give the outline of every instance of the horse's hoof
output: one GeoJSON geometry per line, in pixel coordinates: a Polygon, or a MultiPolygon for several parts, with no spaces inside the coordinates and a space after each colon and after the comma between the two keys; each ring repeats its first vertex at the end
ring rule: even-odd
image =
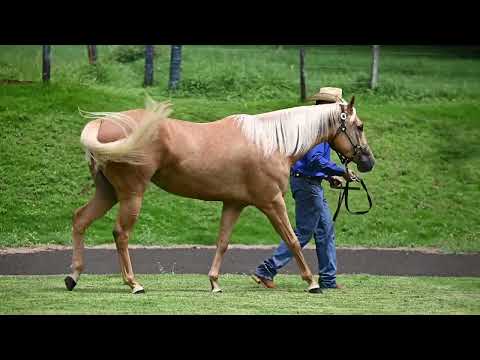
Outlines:
{"type": "Polygon", "coordinates": [[[309,294],[310,293],[315,294],[319,294],[323,293],[320,287],[316,287],[318,288],[312,288],[307,290],[309,294]]]}
{"type": "Polygon", "coordinates": [[[132,291],[132,294],[141,294],[145,293],[145,291],[143,287],[139,286],[135,286],[132,291]]]}
{"type": "Polygon", "coordinates": [[[218,293],[222,293],[224,291],[220,288],[215,288],[210,291],[214,294],[218,293]]]}
{"type": "Polygon", "coordinates": [[[76,285],[76,283],[74,279],[70,276],[67,276],[64,280],[66,287],[69,291],[72,291],[76,285]]]}

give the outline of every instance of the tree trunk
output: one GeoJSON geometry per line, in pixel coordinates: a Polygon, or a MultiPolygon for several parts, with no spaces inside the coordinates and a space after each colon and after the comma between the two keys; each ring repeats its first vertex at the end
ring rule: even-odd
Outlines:
{"type": "Polygon", "coordinates": [[[305,101],[306,99],[306,88],[305,73],[304,64],[305,54],[305,50],[304,48],[300,48],[300,89],[301,101],[305,101]]]}
{"type": "Polygon", "coordinates": [[[49,45],[43,45],[42,48],[43,49],[42,54],[42,80],[44,83],[50,81],[50,76],[51,70],[50,72],[51,66],[51,46],[49,45]]]}
{"type": "Polygon", "coordinates": [[[88,52],[89,64],[94,65],[96,64],[97,56],[97,50],[96,45],[87,45],[88,52]]]}
{"type": "Polygon", "coordinates": [[[371,79],[371,83],[370,85],[371,89],[375,89],[378,85],[379,69],[379,60],[380,46],[378,45],[373,45],[372,50],[372,58],[371,79]]]}
{"type": "Polygon", "coordinates": [[[154,69],[153,68],[154,46],[152,45],[146,45],[145,48],[145,69],[144,86],[152,86],[153,82],[154,69]]]}
{"type": "Polygon", "coordinates": [[[169,90],[176,90],[180,84],[181,74],[181,64],[182,56],[181,52],[182,48],[182,45],[172,45],[171,48],[170,71],[169,90]]]}

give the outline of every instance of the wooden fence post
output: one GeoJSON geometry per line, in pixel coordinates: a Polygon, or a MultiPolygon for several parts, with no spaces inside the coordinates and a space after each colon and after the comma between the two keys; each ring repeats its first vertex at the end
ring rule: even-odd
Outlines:
{"type": "Polygon", "coordinates": [[[305,101],[306,97],[306,90],[305,73],[304,64],[305,54],[305,50],[302,46],[302,48],[300,48],[300,89],[301,101],[305,101]]]}
{"type": "Polygon", "coordinates": [[[379,68],[379,58],[380,46],[378,45],[373,45],[372,50],[372,60],[371,77],[370,89],[374,89],[378,86],[379,68]]]}
{"type": "Polygon", "coordinates": [[[180,45],[171,45],[170,71],[169,86],[168,85],[169,90],[176,90],[179,85],[181,77],[181,62],[182,58],[181,54],[182,46],[180,45]]]}
{"type": "Polygon", "coordinates": [[[42,81],[45,83],[50,81],[51,65],[51,46],[49,45],[43,45],[42,48],[42,81]]]}
{"type": "Polygon", "coordinates": [[[94,65],[96,64],[97,56],[97,50],[96,45],[87,45],[88,52],[89,64],[94,65]]]}
{"type": "Polygon", "coordinates": [[[154,69],[153,68],[154,46],[152,45],[146,45],[145,48],[145,69],[144,86],[152,86],[153,82],[154,69]]]}

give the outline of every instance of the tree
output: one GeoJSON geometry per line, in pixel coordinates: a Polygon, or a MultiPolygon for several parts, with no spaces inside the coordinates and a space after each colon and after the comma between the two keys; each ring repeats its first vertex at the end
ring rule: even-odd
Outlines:
{"type": "Polygon", "coordinates": [[[42,48],[42,80],[44,83],[50,81],[50,77],[51,61],[50,63],[51,57],[51,46],[49,45],[43,45],[42,48]]]}
{"type": "Polygon", "coordinates": [[[306,99],[306,90],[305,71],[304,65],[305,53],[305,48],[301,47],[303,48],[300,48],[300,87],[301,101],[305,101],[306,99]]]}
{"type": "Polygon", "coordinates": [[[96,45],[87,45],[88,55],[89,60],[89,64],[94,65],[96,64],[97,56],[97,50],[96,45]]]}
{"type": "Polygon", "coordinates": [[[176,90],[180,84],[181,74],[181,67],[182,55],[181,53],[182,49],[182,45],[171,45],[170,71],[169,86],[169,90],[176,90]]]}
{"type": "Polygon", "coordinates": [[[378,83],[379,71],[378,72],[379,66],[379,60],[380,46],[378,45],[373,45],[372,48],[372,60],[371,77],[371,81],[370,85],[371,89],[375,89],[377,87],[378,83]]]}
{"type": "Polygon", "coordinates": [[[153,82],[154,68],[153,68],[154,46],[152,45],[146,45],[145,48],[145,69],[144,86],[152,86],[153,82]]]}

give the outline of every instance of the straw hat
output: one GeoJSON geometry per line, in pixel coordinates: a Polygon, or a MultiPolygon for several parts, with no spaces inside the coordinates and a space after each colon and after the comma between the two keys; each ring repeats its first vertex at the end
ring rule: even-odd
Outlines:
{"type": "Polygon", "coordinates": [[[335,103],[336,102],[342,101],[342,90],[341,88],[329,87],[323,87],[321,88],[320,88],[319,92],[312,96],[307,99],[309,100],[322,101],[335,103]]]}

